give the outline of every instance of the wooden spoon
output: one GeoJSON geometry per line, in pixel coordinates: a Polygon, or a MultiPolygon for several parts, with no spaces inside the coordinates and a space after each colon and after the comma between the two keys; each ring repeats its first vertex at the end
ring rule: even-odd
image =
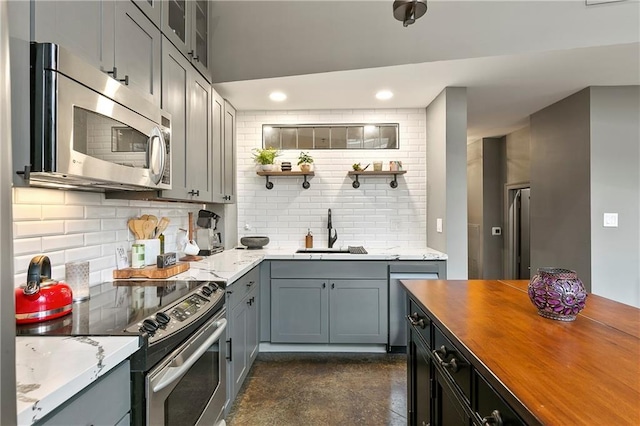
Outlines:
{"type": "Polygon", "coordinates": [[[155,236],[156,238],[165,231],[168,226],[170,222],[170,220],[166,217],[162,217],[159,222],[157,226],[155,236]]]}
{"type": "Polygon", "coordinates": [[[145,220],[144,222],[143,220],[143,231],[144,239],[148,239],[152,238],[155,230],[155,224],[153,221],[149,220],[145,220]]]}
{"type": "Polygon", "coordinates": [[[143,239],[145,238],[145,234],[144,225],[146,221],[144,220],[138,219],[134,219],[133,222],[134,229],[134,233],[136,237],[136,239],[143,239]]]}

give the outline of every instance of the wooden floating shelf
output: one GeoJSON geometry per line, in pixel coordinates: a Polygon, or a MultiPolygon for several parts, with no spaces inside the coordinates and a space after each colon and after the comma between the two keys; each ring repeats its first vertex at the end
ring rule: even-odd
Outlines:
{"type": "Polygon", "coordinates": [[[355,176],[355,180],[352,184],[353,188],[357,188],[360,186],[359,177],[364,175],[367,176],[392,176],[394,177],[390,184],[391,188],[397,188],[398,185],[397,180],[397,175],[402,175],[407,173],[407,170],[391,171],[368,171],[365,170],[361,171],[349,171],[348,174],[350,176],[355,176]]]}
{"type": "Polygon", "coordinates": [[[310,187],[310,183],[307,179],[308,176],[312,177],[316,174],[312,171],[307,172],[297,171],[257,171],[257,175],[266,177],[266,188],[270,190],[274,187],[273,182],[268,181],[270,176],[293,177],[304,176],[304,181],[301,186],[305,189],[307,189],[310,187]]]}

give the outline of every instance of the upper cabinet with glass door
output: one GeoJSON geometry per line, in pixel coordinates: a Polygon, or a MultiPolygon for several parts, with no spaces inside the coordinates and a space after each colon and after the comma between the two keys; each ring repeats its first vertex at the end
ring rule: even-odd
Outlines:
{"type": "Polygon", "coordinates": [[[209,20],[210,11],[208,2],[204,0],[163,0],[162,29],[163,33],[191,62],[206,79],[211,82],[209,46],[208,40],[210,27],[209,20]]]}

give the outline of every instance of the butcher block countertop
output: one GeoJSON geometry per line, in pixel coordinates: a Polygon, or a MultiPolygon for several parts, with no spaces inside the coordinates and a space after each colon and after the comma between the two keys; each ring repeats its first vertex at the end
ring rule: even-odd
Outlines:
{"type": "Polygon", "coordinates": [[[572,323],[547,319],[538,315],[526,292],[528,281],[470,280],[405,280],[401,282],[416,302],[435,320],[436,325],[468,355],[478,370],[503,396],[523,418],[549,425],[589,424],[640,425],[640,310],[590,293],[584,309],[572,323]]]}

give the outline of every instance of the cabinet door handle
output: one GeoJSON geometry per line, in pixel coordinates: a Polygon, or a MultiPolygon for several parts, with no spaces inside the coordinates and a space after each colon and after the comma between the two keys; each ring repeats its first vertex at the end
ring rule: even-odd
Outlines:
{"type": "Polygon", "coordinates": [[[322,288],[326,288],[326,283],[323,282],[322,284],[322,288]]]}
{"type": "Polygon", "coordinates": [[[443,367],[449,370],[453,373],[458,372],[460,368],[462,363],[461,363],[454,357],[448,362],[443,360],[449,355],[453,352],[447,350],[444,345],[439,349],[433,350],[432,352],[438,363],[443,367]]]}
{"type": "Polygon", "coordinates": [[[226,357],[227,360],[231,362],[232,360],[232,339],[230,339],[225,342],[228,344],[228,354],[226,357]]]}
{"type": "Polygon", "coordinates": [[[422,329],[426,328],[426,324],[424,320],[424,318],[420,318],[417,312],[407,316],[407,318],[411,324],[411,325],[422,328],[422,329]]]}
{"type": "Polygon", "coordinates": [[[491,414],[490,416],[483,417],[482,420],[482,425],[489,425],[502,426],[503,424],[500,413],[498,410],[494,410],[491,414]]]}
{"type": "Polygon", "coordinates": [[[190,195],[195,196],[199,196],[199,190],[193,190],[193,189],[187,193],[190,195]]]}
{"type": "Polygon", "coordinates": [[[126,74],[124,79],[118,79],[118,81],[119,81],[125,85],[128,86],[129,84],[129,76],[127,75],[126,74]]]}
{"type": "Polygon", "coordinates": [[[332,289],[336,288],[335,287],[335,283],[332,283],[331,286],[332,289]]]}
{"type": "Polygon", "coordinates": [[[113,77],[111,78],[117,79],[117,67],[114,66],[111,71],[104,71],[111,76],[113,77]]]}

